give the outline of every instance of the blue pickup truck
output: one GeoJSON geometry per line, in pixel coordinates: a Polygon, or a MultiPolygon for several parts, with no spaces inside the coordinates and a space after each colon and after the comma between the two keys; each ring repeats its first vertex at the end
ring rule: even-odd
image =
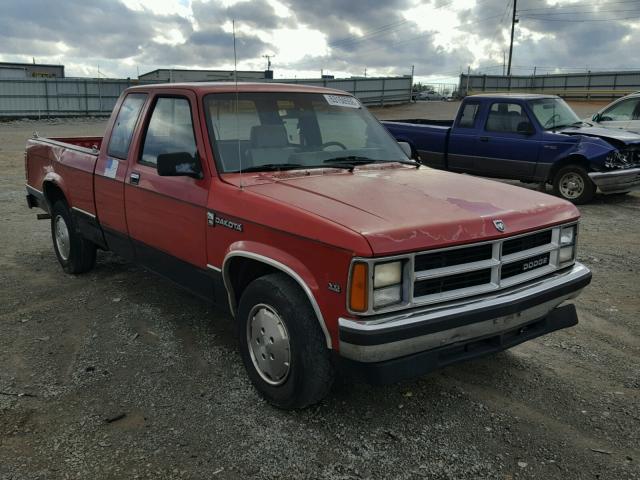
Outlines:
{"type": "Polygon", "coordinates": [[[414,155],[427,165],[435,168],[498,178],[513,179],[552,185],[555,194],[576,204],[586,203],[592,199],[598,188],[603,194],[624,193],[640,187],[640,135],[629,132],[596,127],[582,121],[562,99],[556,96],[527,94],[483,94],[465,97],[454,121],[431,121],[423,119],[395,120],[382,122],[397,140],[409,144],[414,155]]]}

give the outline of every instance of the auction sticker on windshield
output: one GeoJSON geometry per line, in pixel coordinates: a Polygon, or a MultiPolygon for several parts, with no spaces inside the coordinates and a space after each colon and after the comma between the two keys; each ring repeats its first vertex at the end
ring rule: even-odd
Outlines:
{"type": "Polygon", "coordinates": [[[329,95],[325,94],[324,96],[328,104],[334,106],[338,106],[352,108],[360,108],[360,104],[356,98],[350,96],[342,95],[329,95]]]}

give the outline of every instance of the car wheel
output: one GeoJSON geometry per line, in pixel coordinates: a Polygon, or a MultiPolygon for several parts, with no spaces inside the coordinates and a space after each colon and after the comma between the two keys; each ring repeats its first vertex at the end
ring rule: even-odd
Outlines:
{"type": "Polygon", "coordinates": [[[96,256],[96,246],[82,237],[75,227],[71,214],[65,202],[61,201],[56,201],[52,207],[51,222],[51,230],[54,249],[58,260],[65,272],[71,274],[77,274],[86,272],[90,270],[95,266],[96,256]]]}
{"type": "Polygon", "coordinates": [[[560,169],[556,174],[553,181],[553,193],[575,204],[583,204],[591,201],[595,194],[596,186],[589,177],[586,170],[582,167],[577,165],[570,165],[560,169]]]}
{"type": "Polygon", "coordinates": [[[307,298],[295,281],[283,273],[274,273],[256,279],[247,286],[240,299],[237,319],[240,348],[242,359],[251,381],[260,394],[270,403],[276,407],[288,410],[300,408],[316,403],[326,396],[330,390],[334,379],[334,370],[322,330],[307,298]]]}

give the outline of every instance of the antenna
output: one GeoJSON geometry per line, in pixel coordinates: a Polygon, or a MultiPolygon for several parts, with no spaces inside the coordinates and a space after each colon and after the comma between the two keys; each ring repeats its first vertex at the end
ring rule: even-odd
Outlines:
{"type": "Polygon", "coordinates": [[[267,54],[263,55],[262,56],[262,57],[267,59],[267,70],[271,70],[271,58],[273,58],[276,56],[273,54],[265,55],[267,54]]]}
{"type": "Polygon", "coordinates": [[[233,38],[234,62],[235,93],[235,113],[236,129],[236,133],[238,148],[239,171],[240,173],[240,189],[244,188],[243,187],[242,178],[242,163],[241,148],[239,130],[239,100],[238,83],[237,60],[236,44],[235,25],[235,19],[232,20],[233,38]]]}

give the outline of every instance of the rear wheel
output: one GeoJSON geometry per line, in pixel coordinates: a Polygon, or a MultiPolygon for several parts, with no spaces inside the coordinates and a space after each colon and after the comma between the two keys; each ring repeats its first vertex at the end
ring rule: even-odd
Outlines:
{"type": "Polygon", "coordinates": [[[250,283],[242,295],[239,304],[237,321],[241,355],[249,377],[255,387],[267,401],[277,407],[287,410],[305,407],[319,401],[327,395],[333,383],[334,373],[324,335],[308,300],[297,284],[285,274],[275,273],[259,278],[250,283]]]}
{"type": "Polygon", "coordinates": [[[59,200],[52,206],[51,228],[54,250],[60,264],[65,272],[72,274],[76,274],[83,273],[90,270],[94,267],[96,258],[96,246],[82,237],[75,227],[71,214],[65,202],[59,200]]]}
{"type": "Polygon", "coordinates": [[[553,193],[558,196],[570,201],[575,204],[583,204],[592,200],[595,194],[596,186],[589,177],[586,170],[582,167],[577,165],[570,165],[560,169],[556,174],[553,180],[553,193]]]}

